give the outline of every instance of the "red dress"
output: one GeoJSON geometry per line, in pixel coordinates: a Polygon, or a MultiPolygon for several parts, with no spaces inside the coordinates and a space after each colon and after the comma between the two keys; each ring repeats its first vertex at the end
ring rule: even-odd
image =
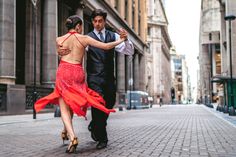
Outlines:
{"type": "Polygon", "coordinates": [[[105,102],[103,98],[96,92],[89,88],[88,87],[85,82],[85,74],[83,68],[81,64],[74,64],[66,62],[61,60],[56,74],[56,85],[54,91],[49,95],[44,97],[37,100],[34,106],[36,111],[37,112],[38,112],[44,108],[48,104],[59,104],[59,98],[62,97],[65,102],[72,110],[75,113],[79,116],[84,116],[85,118],[86,114],[87,108],[91,106],[100,110],[108,114],[111,112],[115,112],[115,110],[113,109],[107,109],[105,106],[105,102]]]}

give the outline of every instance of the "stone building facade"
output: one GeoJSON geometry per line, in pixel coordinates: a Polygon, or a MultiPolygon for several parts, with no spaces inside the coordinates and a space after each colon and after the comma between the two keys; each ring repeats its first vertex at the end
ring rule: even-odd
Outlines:
{"type": "MultiPolygon", "coordinates": [[[[235,43],[236,39],[235,35],[236,31],[236,20],[232,20],[231,27],[231,40],[229,38],[229,22],[225,20],[225,16],[232,15],[236,16],[236,1],[232,0],[202,0],[201,20],[200,35],[200,43],[199,62],[200,66],[199,77],[199,82],[198,86],[199,92],[198,100],[206,104],[210,104],[213,102],[217,102],[221,106],[226,107],[226,112],[228,112],[228,107],[234,105],[236,101],[235,97],[232,104],[230,98],[231,93],[230,86],[230,41],[231,41],[232,57],[231,55],[232,62],[232,66],[235,67],[236,55],[236,45],[235,43]]],[[[233,80],[236,76],[236,69],[232,68],[232,72],[233,80]]],[[[236,91],[232,91],[235,93],[234,96],[236,91]]]]}
{"type": "Polygon", "coordinates": [[[171,60],[172,82],[172,86],[174,89],[174,100],[172,100],[172,103],[177,104],[185,104],[190,103],[191,100],[192,102],[191,93],[191,87],[190,78],[186,61],[185,55],[181,55],[177,53],[176,52],[174,48],[172,48],[171,51],[171,60]]]}
{"type": "Polygon", "coordinates": [[[0,72],[0,114],[19,114],[24,113],[28,109],[32,109],[33,101],[32,97],[33,89],[36,88],[37,98],[47,94],[53,90],[56,70],[58,65],[58,58],[56,53],[55,38],[67,32],[64,23],[65,19],[70,15],[77,14],[84,19],[84,35],[92,30],[90,15],[93,10],[97,8],[102,8],[108,12],[107,25],[108,29],[115,30],[120,28],[124,28],[129,32],[129,37],[134,44],[135,49],[135,53],[133,58],[118,54],[114,58],[116,62],[115,73],[117,80],[117,103],[123,100],[124,93],[131,88],[134,90],[145,90],[145,70],[146,36],[147,29],[145,0],[105,0],[103,1],[97,0],[37,0],[35,8],[31,0],[4,0],[0,2],[0,8],[2,15],[0,18],[0,63],[1,67],[0,72]],[[133,85],[129,85],[129,79],[133,79],[133,85]]]}
{"type": "Polygon", "coordinates": [[[147,3],[148,12],[147,10],[148,24],[148,33],[147,31],[148,36],[147,41],[149,46],[149,50],[148,50],[146,55],[147,61],[146,69],[147,73],[147,84],[146,89],[150,95],[154,98],[154,103],[159,103],[161,98],[163,101],[163,103],[169,103],[170,101],[171,78],[170,54],[170,48],[172,45],[168,32],[167,28],[168,24],[168,21],[165,13],[165,9],[162,0],[148,0],[147,3]]]}
{"type": "Polygon", "coordinates": [[[218,74],[222,73],[220,71],[216,71],[216,65],[212,63],[216,63],[214,59],[218,54],[222,54],[219,52],[220,36],[220,11],[219,2],[216,0],[203,0],[202,3],[201,17],[200,32],[200,46],[199,50],[200,50],[199,54],[200,76],[200,84],[201,90],[200,88],[201,97],[202,101],[206,104],[210,104],[212,101],[212,97],[216,91],[216,86],[211,82],[211,78],[218,73],[218,74]]]}

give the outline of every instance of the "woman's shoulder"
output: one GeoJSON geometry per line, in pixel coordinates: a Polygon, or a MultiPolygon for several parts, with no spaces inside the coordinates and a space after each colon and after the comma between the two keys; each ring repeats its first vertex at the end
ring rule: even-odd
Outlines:
{"type": "Polygon", "coordinates": [[[75,33],[75,36],[81,38],[85,38],[87,36],[82,34],[76,33],[75,33]]]}
{"type": "Polygon", "coordinates": [[[62,40],[66,38],[66,35],[62,35],[64,36],[60,36],[56,38],[56,40],[57,42],[62,40]]]}

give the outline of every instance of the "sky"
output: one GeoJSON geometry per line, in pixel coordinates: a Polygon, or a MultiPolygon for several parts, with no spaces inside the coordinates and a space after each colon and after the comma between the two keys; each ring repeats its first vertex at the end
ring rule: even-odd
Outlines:
{"type": "Polygon", "coordinates": [[[191,82],[191,86],[196,88],[197,86],[197,69],[199,69],[198,64],[197,57],[199,53],[199,38],[200,20],[201,0],[165,0],[165,6],[167,18],[169,23],[168,30],[172,43],[175,47],[178,54],[184,54],[186,57],[187,65],[189,69],[189,73],[191,82]]]}

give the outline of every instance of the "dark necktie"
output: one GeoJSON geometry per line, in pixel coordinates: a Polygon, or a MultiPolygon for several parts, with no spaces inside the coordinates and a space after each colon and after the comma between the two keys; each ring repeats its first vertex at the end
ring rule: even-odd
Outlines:
{"type": "Polygon", "coordinates": [[[103,43],[105,40],[103,36],[102,32],[99,32],[100,39],[103,43]]]}

